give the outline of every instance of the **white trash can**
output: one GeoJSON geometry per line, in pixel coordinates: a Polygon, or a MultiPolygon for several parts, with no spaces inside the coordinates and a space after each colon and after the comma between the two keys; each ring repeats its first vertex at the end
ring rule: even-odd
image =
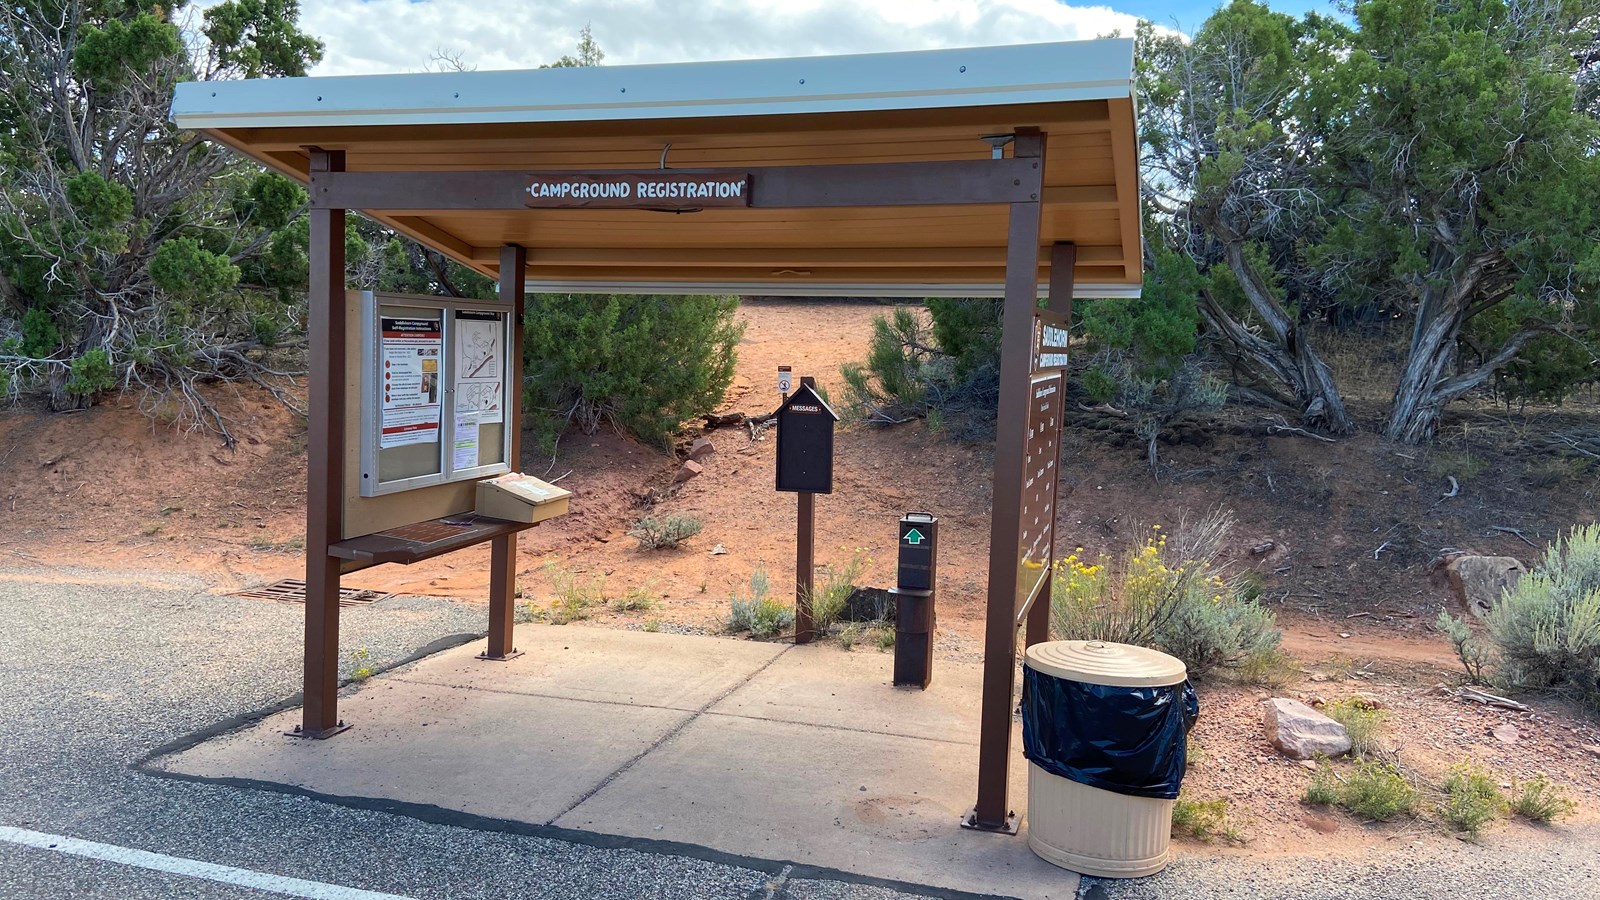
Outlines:
{"type": "MultiPolygon", "coordinates": [[[[1119,878],[1143,877],[1161,870],[1168,862],[1173,800],[1129,795],[1091,786],[1050,773],[1030,759],[1027,814],[1028,845],[1041,858],[1069,870],[1096,877],[1119,878]]],[[[1187,679],[1185,664],[1172,656],[1147,648],[1095,641],[1058,641],[1038,644],[1026,650],[1025,666],[1039,674],[1087,685],[1140,688],[1181,686],[1187,679]]]]}

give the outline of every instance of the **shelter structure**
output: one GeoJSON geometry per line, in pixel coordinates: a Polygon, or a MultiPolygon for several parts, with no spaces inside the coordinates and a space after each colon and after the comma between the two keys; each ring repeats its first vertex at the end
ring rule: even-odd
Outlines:
{"type": "MultiPolygon", "coordinates": [[[[1006,792],[1019,629],[1030,644],[1046,638],[1064,325],[1075,297],[1137,297],[1142,280],[1131,39],[832,57],[622,67],[260,80],[179,85],[172,119],[306,185],[310,196],[310,414],[304,736],[337,733],[338,590],[341,573],[380,562],[406,562],[480,541],[492,541],[489,659],[511,655],[516,532],[525,525],[482,526],[421,554],[392,536],[407,512],[367,506],[355,488],[353,334],[365,301],[346,291],[343,240],[346,211],[359,211],[500,282],[500,301],[511,322],[520,322],[526,291],[993,297],[1003,302],[1002,369],[995,465],[977,802],[968,824],[981,829],[1015,830],[1006,792]]],[[[444,517],[472,508],[468,494],[444,489],[410,518],[444,517]]],[[[521,381],[520,328],[511,328],[508,382],[521,381]]],[[[509,461],[518,460],[515,386],[508,405],[509,461]]]]}

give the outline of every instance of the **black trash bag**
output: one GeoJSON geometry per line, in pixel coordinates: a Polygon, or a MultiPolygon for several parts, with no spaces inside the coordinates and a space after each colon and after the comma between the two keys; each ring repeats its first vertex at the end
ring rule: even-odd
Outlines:
{"type": "Polygon", "coordinates": [[[1025,666],[1022,702],[1024,753],[1029,760],[1051,774],[1086,785],[1125,795],[1169,800],[1177,799],[1186,765],[1186,737],[1199,715],[1198,699],[1190,683],[1159,687],[1104,686],[1081,683],[1045,674],[1025,666]]]}

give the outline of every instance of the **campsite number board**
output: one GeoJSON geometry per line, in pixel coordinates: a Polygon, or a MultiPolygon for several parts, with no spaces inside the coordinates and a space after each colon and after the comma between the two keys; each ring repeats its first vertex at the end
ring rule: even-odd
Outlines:
{"type": "Polygon", "coordinates": [[[507,350],[511,345],[508,312],[496,302],[433,297],[366,293],[362,296],[361,495],[370,497],[450,482],[475,479],[508,471],[507,350]]]}
{"type": "Polygon", "coordinates": [[[1032,377],[1029,391],[1028,428],[1023,465],[1023,482],[1016,607],[1021,610],[1040,588],[1053,562],[1055,506],[1059,473],[1059,437],[1062,419],[1065,376],[1063,370],[1055,369],[1032,377]]]}

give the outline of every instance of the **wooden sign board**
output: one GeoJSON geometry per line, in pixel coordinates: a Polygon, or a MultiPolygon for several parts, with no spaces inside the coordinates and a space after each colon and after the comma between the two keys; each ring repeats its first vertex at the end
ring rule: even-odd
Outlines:
{"type": "Polygon", "coordinates": [[[712,207],[745,207],[750,205],[750,178],[748,174],[708,174],[664,170],[657,172],[586,173],[570,174],[530,174],[525,189],[524,204],[530,208],[622,208],[672,210],[698,209],[712,207]]]}
{"type": "Polygon", "coordinates": [[[1066,368],[1068,362],[1068,345],[1069,341],[1068,320],[1066,316],[1047,310],[1039,310],[1034,317],[1034,336],[1032,358],[1032,371],[1037,372],[1066,368]]]}
{"type": "Polygon", "coordinates": [[[831,494],[834,435],[834,428],[838,418],[832,409],[809,385],[802,383],[777,412],[777,491],[784,492],[831,494]]]}
{"type": "Polygon", "coordinates": [[[1034,376],[1029,386],[1028,428],[1023,465],[1023,490],[1022,494],[1016,608],[1021,612],[1039,590],[1054,561],[1054,534],[1055,504],[1059,479],[1059,438],[1062,422],[1065,376],[1064,372],[1057,370],[1034,376]]]}

